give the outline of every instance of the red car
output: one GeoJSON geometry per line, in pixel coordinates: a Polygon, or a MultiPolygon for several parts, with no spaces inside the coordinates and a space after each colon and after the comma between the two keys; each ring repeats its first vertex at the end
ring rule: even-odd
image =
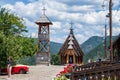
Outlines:
{"type": "MultiPolygon", "coordinates": [[[[29,67],[26,65],[16,65],[12,67],[12,74],[25,74],[29,71],[29,67]]],[[[7,68],[3,68],[2,70],[1,68],[1,72],[0,70],[1,74],[7,74],[7,68]]]]}

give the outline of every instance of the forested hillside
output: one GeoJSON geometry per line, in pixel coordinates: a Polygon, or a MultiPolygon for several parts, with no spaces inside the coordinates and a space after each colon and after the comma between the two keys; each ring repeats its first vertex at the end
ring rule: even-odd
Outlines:
{"type": "MultiPolygon", "coordinates": [[[[84,62],[87,63],[88,59],[92,59],[90,60],[95,61],[98,57],[99,55],[102,60],[104,56],[104,51],[103,42],[101,42],[98,46],[94,48],[86,54],[85,54],[84,58],[84,62]]],[[[109,48],[108,50],[109,44],[109,35],[107,38],[107,55],[109,59],[109,48]]],[[[113,36],[113,43],[114,41],[117,37],[118,36],[113,36]]]]}
{"type": "Polygon", "coordinates": [[[57,54],[62,46],[62,44],[61,43],[51,42],[50,43],[50,53],[53,54],[57,54]]]}
{"type": "Polygon", "coordinates": [[[93,36],[91,37],[82,44],[81,43],[81,47],[83,51],[85,54],[89,53],[89,51],[90,51],[102,43],[103,39],[103,37],[95,36],[93,36]]]}

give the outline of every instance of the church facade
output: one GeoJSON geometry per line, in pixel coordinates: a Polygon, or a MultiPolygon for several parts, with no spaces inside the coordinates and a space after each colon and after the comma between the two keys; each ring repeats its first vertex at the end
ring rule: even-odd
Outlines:
{"type": "Polygon", "coordinates": [[[83,58],[84,54],[82,50],[79,45],[79,44],[74,35],[73,30],[71,25],[70,32],[70,33],[67,38],[60,50],[58,54],[59,54],[61,60],[61,64],[82,64],[83,62],[83,58]]]}

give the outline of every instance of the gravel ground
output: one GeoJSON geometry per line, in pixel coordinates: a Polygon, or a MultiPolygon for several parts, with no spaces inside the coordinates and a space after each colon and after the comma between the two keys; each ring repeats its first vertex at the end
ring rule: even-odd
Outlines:
{"type": "Polygon", "coordinates": [[[8,79],[7,75],[0,75],[0,80],[52,80],[53,78],[54,77],[55,77],[57,73],[58,73],[64,69],[64,66],[54,66],[52,65],[48,66],[42,65],[38,65],[36,66],[30,66],[29,69],[30,69],[28,73],[29,74],[15,74],[11,76],[11,79],[8,79]]]}

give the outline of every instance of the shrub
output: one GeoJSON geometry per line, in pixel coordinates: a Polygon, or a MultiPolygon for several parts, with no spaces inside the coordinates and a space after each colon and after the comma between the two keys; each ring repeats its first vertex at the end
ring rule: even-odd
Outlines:
{"type": "Polygon", "coordinates": [[[51,57],[51,64],[56,65],[60,65],[60,59],[59,55],[55,54],[52,54],[51,57]]]}

